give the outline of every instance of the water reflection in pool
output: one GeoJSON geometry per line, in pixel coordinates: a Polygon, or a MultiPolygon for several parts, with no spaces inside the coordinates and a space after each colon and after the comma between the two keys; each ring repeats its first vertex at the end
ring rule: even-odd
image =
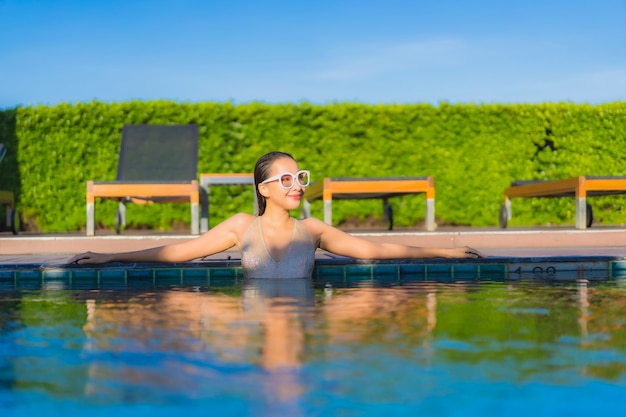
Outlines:
{"type": "Polygon", "coordinates": [[[480,282],[456,283],[416,282],[398,286],[374,286],[371,281],[338,289],[307,280],[256,280],[229,287],[152,289],[125,291],[53,289],[15,293],[0,293],[0,411],[6,416],[45,412],[67,415],[127,413],[138,415],[166,415],[183,410],[189,415],[303,415],[379,415],[384,414],[489,415],[502,412],[512,415],[578,415],[626,410],[623,394],[626,386],[626,289],[615,282],[592,284],[584,282],[555,285],[532,282],[480,282]]]}

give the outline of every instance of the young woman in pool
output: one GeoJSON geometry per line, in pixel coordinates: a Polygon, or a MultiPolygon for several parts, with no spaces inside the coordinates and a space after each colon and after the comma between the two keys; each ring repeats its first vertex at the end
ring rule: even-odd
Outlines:
{"type": "Polygon", "coordinates": [[[114,262],[183,262],[208,256],[236,247],[242,252],[241,264],[246,278],[304,278],[312,275],[317,247],[340,256],[364,259],[441,258],[476,258],[485,257],[482,253],[469,247],[453,248],[428,248],[389,243],[376,243],[350,235],[315,218],[298,220],[290,216],[290,210],[298,209],[306,186],[309,185],[310,175],[308,171],[300,170],[296,161],[289,153],[271,152],[262,156],[255,165],[254,176],[259,209],[258,216],[242,213],[238,213],[219,224],[198,238],[184,242],[131,252],[115,253],[96,253],[88,252],[76,255],[69,259],[67,263],[92,264],[114,262]]]}

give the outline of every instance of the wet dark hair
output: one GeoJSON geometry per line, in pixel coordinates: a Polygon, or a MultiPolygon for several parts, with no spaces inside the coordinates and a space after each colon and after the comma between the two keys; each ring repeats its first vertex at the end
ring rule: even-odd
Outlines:
{"type": "Polygon", "coordinates": [[[261,156],[256,162],[254,170],[254,180],[258,206],[258,211],[257,215],[261,216],[265,212],[266,204],[265,197],[261,195],[258,189],[258,185],[268,178],[270,177],[270,170],[272,165],[276,160],[284,158],[289,158],[295,161],[295,158],[291,155],[287,153],[278,151],[273,151],[261,156]]]}

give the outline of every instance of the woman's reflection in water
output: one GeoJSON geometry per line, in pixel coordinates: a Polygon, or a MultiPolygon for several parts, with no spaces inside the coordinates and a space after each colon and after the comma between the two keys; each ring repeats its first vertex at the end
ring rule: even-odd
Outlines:
{"type": "Polygon", "coordinates": [[[356,287],[335,290],[326,287],[316,300],[311,279],[249,279],[244,283],[240,297],[215,293],[178,290],[145,293],[111,299],[105,294],[87,301],[88,319],[84,329],[89,341],[86,349],[107,354],[114,352],[165,352],[180,353],[180,358],[157,364],[148,370],[123,362],[114,372],[96,358],[91,366],[89,392],[102,394],[102,388],[110,389],[115,378],[123,382],[117,392],[109,392],[108,396],[121,396],[124,384],[146,388],[173,390],[181,395],[203,395],[202,390],[214,383],[221,387],[247,390],[235,379],[242,374],[222,374],[209,364],[187,358],[205,357],[222,364],[257,364],[264,373],[245,377],[263,387],[262,398],[273,415],[301,415],[302,395],[307,388],[302,366],[307,354],[305,347],[305,334],[323,334],[325,343],[345,344],[380,343],[386,333],[421,341],[427,348],[430,334],[436,326],[436,290],[423,285],[386,288],[356,287]],[[382,327],[371,323],[385,323],[382,327]]]}
{"type": "Polygon", "coordinates": [[[268,377],[264,381],[264,389],[269,404],[280,407],[281,415],[300,415],[304,412],[299,409],[300,397],[306,389],[300,372],[304,343],[304,321],[314,305],[314,293],[311,279],[249,279],[245,282],[242,294],[243,308],[245,314],[257,318],[261,325],[263,334],[261,348],[260,364],[267,372],[268,377]]]}
{"type": "Polygon", "coordinates": [[[152,389],[194,396],[199,378],[222,379],[218,384],[228,385],[223,376],[193,360],[186,360],[204,352],[224,363],[242,364],[256,363],[265,371],[260,379],[264,392],[264,399],[269,409],[282,415],[300,415],[299,398],[305,389],[301,373],[302,354],[304,343],[304,322],[315,302],[312,279],[249,279],[243,285],[241,299],[228,295],[178,290],[137,294],[129,298],[99,294],[86,300],[87,321],[83,328],[87,336],[85,352],[93,356],[89,370],[89,382],[85,389],[87,394],[110,399],[129,400],[129,388],[152,389]],[[132,363],[110,364],[111,354],[157,353],[178,351],[181,355],[178,360],[159,363],[150,368],[143,368],[132,363]]]}

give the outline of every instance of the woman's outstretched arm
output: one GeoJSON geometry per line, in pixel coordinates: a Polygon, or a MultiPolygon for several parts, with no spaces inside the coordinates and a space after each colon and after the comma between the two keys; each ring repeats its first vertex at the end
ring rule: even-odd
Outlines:
{"type": "Polygon", "coordinates": [[[436,248],[420,247],[391,243],[382,243],[374,242],[351,235],[324,223],[317,219],[312,218],[305,220],[309,223],[308,227],[319,237],[319,242],[320,248],[338,255],[351,257],[361,259],[391,259],[414,258],[483,258],[486,256],[476,249],[467,247],[447,248],[436,248]]]}
{"type": "Polygon", "coordinates": [[[250,215],[241,213],[231,217],[213,228],[206,233],[195,239],[179,243],[128,252],[106,253],[85,252],[73,256],[66,261],[67,263],[86,264],[95,264],[117,262],[184,262],[222,252],[237,245],[242,232],[250,221],[250,215]]]}

